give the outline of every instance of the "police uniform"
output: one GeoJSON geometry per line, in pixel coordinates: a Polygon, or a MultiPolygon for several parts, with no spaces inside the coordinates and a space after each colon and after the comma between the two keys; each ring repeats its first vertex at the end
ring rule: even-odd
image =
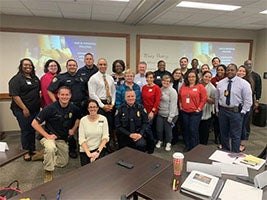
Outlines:
{"type": "Polygon", "coordinates": [[[146,127],[148,123],[148,116],[143,106],[139,104],[136,103],[131,106],[125,103],[116,111],[115,118],[115,126],[117,131],[116,132],[118,140],[119,146],[121,148],[127,146],[143,151],[147,150],[146,149],[146,142],[144,136],[146,127]],[[135,142],[130,138],[130,133],[138,133],[142,135],[142,138],[135,142]]]}
{"type": "Polygon", "coordinates": [[[30,113],[30,117],[25,117],[21,109],[12,98],[11,109],[15,117],[16,117],[21,130],[21,140],[22,148],[29,151],[30,155],[35,149],[35,130],[32,128],[31,123],[35,116],[39,113],[41,101],[40,96],[40,82],[37,76],[30,79],[26,77],[22,74],[18,72],[9,82],[9,96],[19,96],[24,104],[28,109],[30,113]]]}
{"type": "MultiPolygon", "coordinates": [[[[88,114],[87,107],[88,98],[86,84],[87,84],[81,76],[76,73],[73,77],[69,72],[65,72],[56,76],[52,81],[48,88],[48,90],[54,93],[56,93],[59,88],[63,86],[66,86],[70,88],[72,94],[71,99],[70,101],[74,104],[79,107],[82,114],[84,116],[88,114]]],[[[69,140],[69,145],[70,155],[73,159],[77,157],[76,148],[77,150],[77,145],[76,141],[74,137],[70,137],[69,140]]]]}
{"type": "Polygon", "coordinates": [[[69,135],[69,131],[74,125],[77,119],[80,119],[81,117],[80,111],[78,107],[70,103],[66,108],[61,107],[59,101],[57,101],[45,107],[38,115],[35,119],[41,124],[45,121],[44,130],[49,134],[54,134],[58,137],[55,141],[46,139],[47,138],[42,138],[40,142],[45,147],[44,156],[44,169],[50,171],[54,171],[55,166],[64,167],[68,162],[68,146],[67,142],[69,135]],[[57,157],[56,155],[57,152],[57,157]]]}
{"type": "Polygon", "coordinates": [[[65,108],[61,107],[59,102],[57,101],[47,106],[40,112],[36,118],[36,119],[41,125],[45,120],[45,128],[44,126],[45,131],[49,134],[55,134],[59,140],[67,140],[69,135],[69,129],[71,129],[74,125],[76,120],[81,118],[81,115],[78,107],[72,104],[70,104],[65,108]]]}
{"type": "Polygon", "coordinates": [[[96,65],[92,65],[94,66],[92,68],[88,68],[85,64],[85,66],[81,68],[77,71],[77,75],[81,77],[81,78],[85,84],[86,90],[86,95],[89,96],[88,90],[88,86],[87,84],[91,76],[95,74],[97,71],[98,73],[98,69],[96,65]]]}
{"type": "Polygon", "coordinates": [[[70,73],[66,72],[56,76],[52,81],[48,88],[48,90],[54,93],[56,93],[59,88],[63,86],[66,86],[70,88],[72,95],[72,96],[70,101],[80,108],[83,114],[86,110],[87,112],[87,102],[88,98],[87,91],[87,86],[86,88],[87,81],[86,83],[83,77],[76,73],[73,77],[70,73]]]}

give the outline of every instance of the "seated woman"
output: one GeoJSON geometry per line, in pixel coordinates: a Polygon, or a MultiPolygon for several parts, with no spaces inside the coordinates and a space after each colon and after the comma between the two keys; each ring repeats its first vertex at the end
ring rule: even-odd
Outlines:
{"type": "Polygon", "coordinates": [[[105,154],[105,148],[106,144],[109,140],[108,123],[106,117],[102,115],[98,114],[99,106],[96,100],[89,100],[88,107],[89,115],[85,116],[80,120],[79,131],[80,156],[81,166],[83,166],[89,163],[94,161],[99,158],[103,157],[105,154]]]}

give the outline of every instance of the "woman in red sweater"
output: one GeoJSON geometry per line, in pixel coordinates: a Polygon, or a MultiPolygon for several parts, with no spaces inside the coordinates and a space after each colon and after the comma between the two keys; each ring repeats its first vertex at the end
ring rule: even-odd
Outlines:
{"type": "Polygon", "coordinates": [[[155,74],[152,72],[150,71],[145,74],[146,78],[147,84],[142,87],[142,99],[144,107],[146,110],[148,114],[149,122],[146,130],[147,136],[147,147],[148,153],[153,153],[154,151],[154,135],[152,129],[152,125],[156,115],[157,115],[161,96],[161,91],[159,86],[154,83],[155,78],[155,74]]]}
{"type": "Polygon", "coordinates": [[[201,84],[199,84],[199,80],[197,72],[193,70],[185,75],[184,79],[184,83],[181,88],[179,94],[180,112],[182,116],[182,128],[183,136],[185,144],[185,152],[190,150],[199,144],[199,124],[201,120],[202,115],[202,111],[206,102],[207,98],[207,93],[205,87],[201,84]]]}
{"type": "MultiPolygon", "coordinates": [[[[47,89],[55,76],[59,74],[61,72],[61,68],[59,64],[56,60],[49,59],[45,64],[44,69],[45,74],[42,76],[40,80],[41,84],[41,95],[42,93],[41,102],[41,107],[43,108],[48,105],[52,103],[52,101],[49,96],[47,92],[47,89]]],[[[55,95],[56,97],[56,94],[55,95]]]]}

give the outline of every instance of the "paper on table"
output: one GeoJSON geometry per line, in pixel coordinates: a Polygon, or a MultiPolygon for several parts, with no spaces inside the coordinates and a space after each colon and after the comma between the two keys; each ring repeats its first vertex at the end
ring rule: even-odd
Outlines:
{"type": "Polygon", "coordinates": [[[221,192],[219,198],[222,200],[227,200],[231,199],[238,200],[250,199],[257,200],[262,200],[263,191],[260,189],[241,183],[231,180],[227,179],[221,192]]]}
{"type": "Polygon", "coordinates": [[[222,174],[226,174],[240,176],[244,176],[248,177],[249,176],[247,167],[246,166],[236,165],[237,164],[223,163],[214,162],[211,164],[217,166],[221,168],[221,172],[222,174]]]}
{"type": "Polygon", "coordinates": [[[260,163],[256,165],[250,165],[252,164],[242,162],[242,160],[245,158],[237,158],[239,159],[235,159],[234,162],[236,164],[240,165],[245,166],[252,169],[258,170],[264,165],[265,161],[264,159],[260,159],[260,163]]]}
{"type": "Polygon", "coordinates": [[[0,152],[6,152],[4,151],[9,150],[8,146],[6,142],[0,142],[0,152]]]}
{"type": "Polygon", "coordinates": [[[221,177],[221,168],[218,166],[213,165],[209,164],[200,163],[196,162],[192,162],[188,161],[187,164],[187,172],[190,172],[194,170],[204,172],[214,176],[221,177]]]}
{"type": "Polygon", "coordinates": [[[230,157],[228,154],[230,153],[219,150],[216,150],[209,158],[211,160],[220,162],[225,163],[230,163],[232,164],[236,158],[230,157]]]}

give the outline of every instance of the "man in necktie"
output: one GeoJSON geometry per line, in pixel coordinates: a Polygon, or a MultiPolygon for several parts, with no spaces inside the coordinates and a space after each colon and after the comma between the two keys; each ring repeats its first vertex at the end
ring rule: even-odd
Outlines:
{"type": "Polygon", "coordinates": [[[108,82],[106,78],[106,76],[107,75],[103,74],[103,78],[105,86],[106,92],[106,96],[107,104],[110,105],[112,101],[111,92],[110,91],[110,87],[108,82]]]}
{"type": "Polygon", "coordinates": [[[116,90],[112,76],[106,73],[108,65],[107,64],[107,60],[101,57],[98,61],[97,66],[99,71],[92,76],[91,77],[88,82],[89,98],[96,100],[98,103],[100,108],[98,112],[106,117],[108,121],[109,128],[109,132],[111,140],[115,138],[113,133],[114,127],[114,109],[113,109],[115,102],[116,90]]]}
{"type": "Polygon", "coordinates": [[[237,70],[237,66],[233,63],[228,65],[226,70],[227,78],[223,79],[218,83],[217,88],[215,101],[216,109],[219,119],[219,124],[220,126],[222,149],[234,152],[239,152],[240,143],[242,126],[242,122],[244,114],[249,111],[252,104],[252,93],[250,85],[247,81],[237,76],[236,77],[237,70]],[[231,140],[231,145],[229,144],[231,140]]]}
{"type": "Polygon", "coordinates": [[[230,100],[231,90],[231,85],[232,81],[230,78],[228,81],[227,91],[226,89],[224,94],[226,97],[226,103],[229,107],[230,104],[230,100]]]}

